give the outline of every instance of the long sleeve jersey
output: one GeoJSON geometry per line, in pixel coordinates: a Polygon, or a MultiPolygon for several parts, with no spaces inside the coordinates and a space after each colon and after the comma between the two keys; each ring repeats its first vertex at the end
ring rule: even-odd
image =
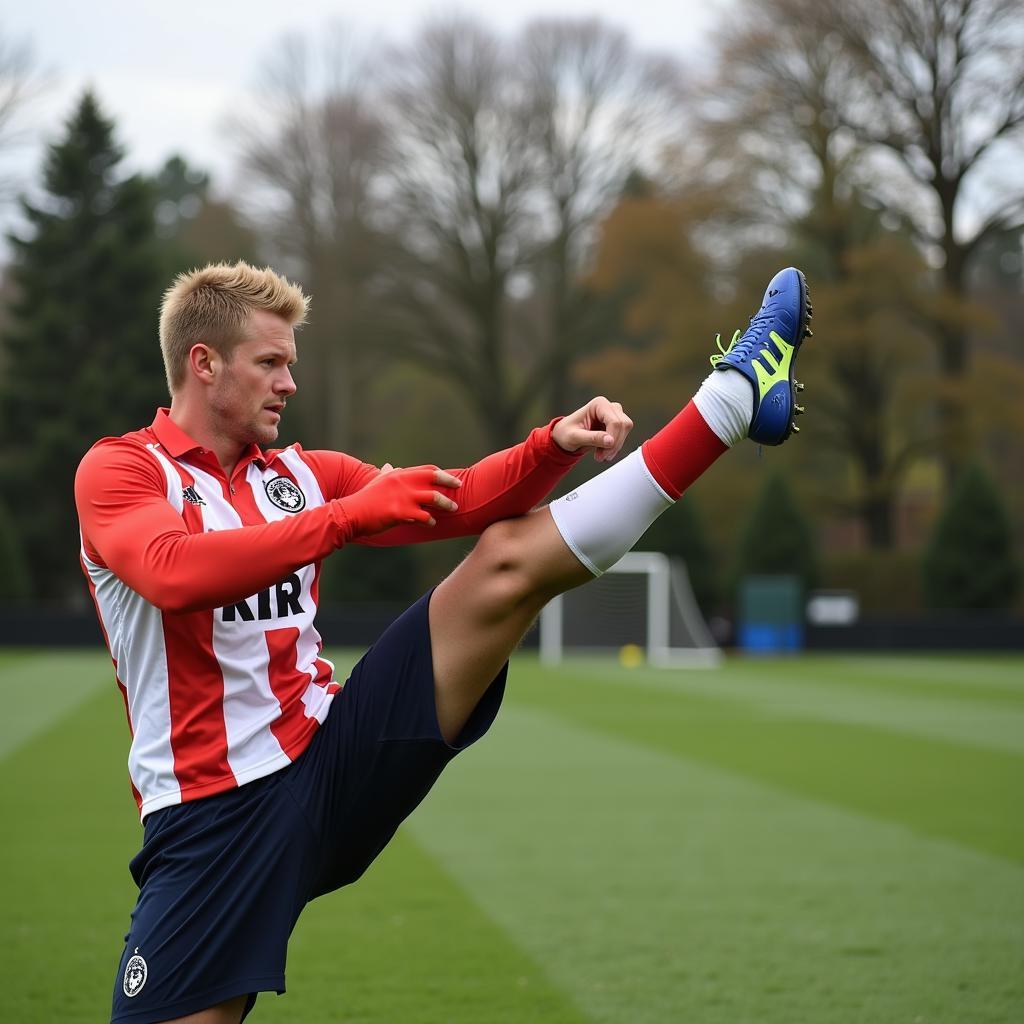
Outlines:
{"type": "Polygon", "coordinates": [[[533,430],[525,442],[451,473],[461,479],[457,513],[434,511],[437,526],[402,525],[371,537],[355,538],[340,500],[366,486],[381,470],[340,452],[305,451],[298,445],[266,452],[252,445],[227,479],[215,456],[190,439],[161,408],[149,428],[97,442],[81,460],[74,488],[82,536],[81,560],[116,671],[132,735],[128,772],[141,814],[236,787],[279,770],[301,754],[326,716],[338,685],[314,625],[321,559],[348,542],[394,545],[478,534],[491,523],[527,512],[548,494],[578,458],[560,449],[550,436],[553,424],[533,430]]]}

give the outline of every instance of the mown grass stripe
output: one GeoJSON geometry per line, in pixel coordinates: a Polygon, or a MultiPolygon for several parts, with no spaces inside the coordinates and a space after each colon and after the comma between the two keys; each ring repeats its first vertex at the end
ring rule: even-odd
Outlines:
{"type": "Polygon", "coordinates": [[[4,708],[0,720],[0,760],[65,716],[68,715],[97,692],[100,687],[107,686],[116,698],[114,669],[106,652],[69,650],[49,653],[32,651],[10,652],[0,662],[0,699],[4,708]]]}
{"type": "Polygon", "coordinates": [[[732,657],[726,662],[726,670],[744,674],[780,678],[794,677],[798,680],[809,674],[832,686],[849,686],[860,690],[917,697],[926,696],[971,702],[981,702],[1019,709],[1024,708],[1024,657],[981,656],[972,660],[952,658],[947,661],[910,655],[849,657],[830,655],[805,654],[797,658],[754,658],[732,657]]]}
{"type": "Polygon", "coordinates": [[[965,685],[981,689],[990,688],[1024,695],[1024,659],[1018,654],[951,654],[926,655],[914,654],[821,656],[824,660],[845,666],[856,673],[880,673],[890,678],[905,681],[917,680],[929,686],[946,685],[957,687],[965,685]]]}
{"type": "Polygon", "coordinates": [[[515,690],[491,737],[455,764],[408,826],[510,933],[598,1021],[637,1024],[669,1021],[854,1024],[866,1021],[1007,1022],[1024,1006],[1024,975],[1019,971],[1024,932],[1024,870],[1015,865],[857,814],[600,733],[516,704],[515,690]]]}
{"type": "MultiPolygon", "coordinates": [[[[696,760],[873,817],[905,824],[922,832],[1017,861],[1024,861],[1024,815],[1020,814],[1024,779],[1024,756],[869,727],[776,712],[769,715],[755,705],[702,692],[628,685],[628,674],[609,676],[568,665],[555,672],[540,671],[524,658],[517,664],[512,683],[518,699],[584,726],[690,760],[696,760]]],[[[764,680],[765,700],[770,698],[772,682],[764,680]]]]}
{"type": "Polygon", "coordinates": [[[634,689],[638,686],[739,701],[763,714],[813,718],[844,724],[870,727],[1024,755],[1024,701],[994,703],[980,699],[949,699],[932,691],[911,693],[894,686],[863,685],[849,679],[837,679],[832,667],[815,662],[808,665],[793,661],[781,672],[778,666],[732,661],[717,671],[670,671],[641,668],[627,673],[608,659],[585,662],[587,676],[634,689]]]}

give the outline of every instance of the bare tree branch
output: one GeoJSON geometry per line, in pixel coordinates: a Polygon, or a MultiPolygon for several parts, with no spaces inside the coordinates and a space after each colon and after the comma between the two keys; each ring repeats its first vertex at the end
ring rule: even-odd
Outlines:
{"type": "MultiPolygon", "coordinates": [[[[26,121],[26,115],[48,86],[47,76],[40,70],[30,45],[7,35],[0,28],[0,153],[8,153],[26,142],[30,136],[30,129],[26,121]]],[[[6,171],[0,174],[0,202],[10,200],[18,190],[18,176],[6,171]]]]}

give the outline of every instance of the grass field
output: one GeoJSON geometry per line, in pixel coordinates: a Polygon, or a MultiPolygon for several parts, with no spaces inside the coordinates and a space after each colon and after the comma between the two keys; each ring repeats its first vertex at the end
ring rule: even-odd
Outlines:
{"type": "MultiPolygon", "coordinates": [[[[514,662],[507,705],[487,740],[457,761],[360,884],[310,905],[292,940],[286,997],[262,996],[251,1021],[364,1024],[551,1024],[679,1022],[687,1024],[977,1024],[1024,1021],[1024,658],[807,657],[801,660],[733,661],[717,671],[625,670],[610,662],[578,662],[553,674],[523,655],[514,662]]],[[[95,1022],[103,1019],[134,894],[126,865],[141,839],[124,769],[128,735],[107,659],[100,653],[0,653],[0,812],[4,836],[0,851],[0,1021],[9,1024],[95,1022]]]]}

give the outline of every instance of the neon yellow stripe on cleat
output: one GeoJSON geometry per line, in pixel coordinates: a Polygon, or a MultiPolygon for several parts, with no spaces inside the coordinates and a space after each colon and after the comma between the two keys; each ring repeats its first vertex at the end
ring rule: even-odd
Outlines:
{"type": "Polygon", "coordinates": [[[774,384],[784,380],[788,380],[789,370],[795,346],[788,343],[772,330],[770,337],[782,355],[782,360],[777,360],[772,352],[768,348],[762,349],[751,361],[759,384],[759,399],[764,397],[774,384]],[[763,365],[766,362],[771,371],[763,365]]]}

